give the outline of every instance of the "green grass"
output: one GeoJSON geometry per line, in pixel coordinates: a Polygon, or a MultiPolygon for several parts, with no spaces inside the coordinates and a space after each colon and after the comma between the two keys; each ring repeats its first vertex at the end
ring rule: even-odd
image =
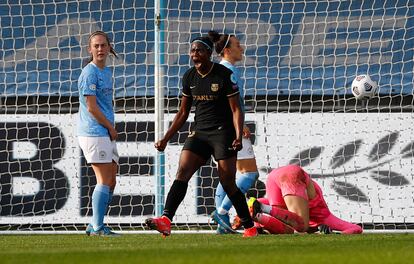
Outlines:
{"type": "Polygon", "coordinates": [[[278,263],[282,264],[293,263],[414,263],[414,234],[369,234],[349,236],[341,235],[265,235],[249,239],[244,239],[238,235],[219,236],[211,234],[175,234],[166,238],[152,234],[131,234],[116,238],[104,237],[88,237],[84,235],[0,235],[0,263],[94,263],[98,264],[115,263],[195,263],[200,264],[209,263],[222,264],[232,263],[243,264],[248,263],[269,264],[278,263]]]}

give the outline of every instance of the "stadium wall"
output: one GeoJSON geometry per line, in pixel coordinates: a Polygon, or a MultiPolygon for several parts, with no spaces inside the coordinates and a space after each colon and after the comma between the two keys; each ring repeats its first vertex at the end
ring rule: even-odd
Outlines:
{"type": "MultiPolygon", "coordinates": [[[[333,213],[344,219],[358,223],[387,223],[402,224],[413,223],[412,199],[414,178],[412,169],[413,157],[412,143],[406,144],[401,142],[411,142],[413,123],[411,114],[398,113],[385,115],[375,114],[247,114],[247,120],[255,133],[254,146],[261,171],[260,180],[266,182],[266,172],[271,168],[288,164],[301,164],[322,187],[328,204],[333,213]],[[273,131],[269,137],[264,130],[273,131]],[[331,129],[334,125],[340,129],[331,129]]],[[[6,115],[2,120],[0,128],[0,161],[8,161],[7,166],[1,165],[1,197],[0,224],[25,224],[88,223],[91,213],[90,203],[94,182],[93,172],[85,164],[75,134],[76,115],[6,115]]],[[[153,214],[155,185],[153,161],[157,151],[153,148],[154,127],[153,116],[145,114],[124,114],[116,116],[117,127],[122,132],[117,143],[120,156],[120,171],[113,201],[107,221],[114,224],[143,222],[144,218],[153,214]]],[[[212,167],[206,166],[193,177],[185,200],[178,210],[175,223],[209,223],[209,214],[214,208],[214,190],[217,184],[217,174],[212,167]]],[[[166,186],[167,190],[175,177],[179,152],[188,132],[185,128],[172,140],[166,151],[166,186]]],[[[166,125],[172,120],[173,115],[168,115],[166,125]]]]}

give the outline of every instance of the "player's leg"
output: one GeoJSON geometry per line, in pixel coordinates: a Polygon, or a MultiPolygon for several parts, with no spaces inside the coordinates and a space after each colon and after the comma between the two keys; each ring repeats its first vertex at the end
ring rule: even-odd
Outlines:
{"type": "Polygon", "coordinates": [[[116,183],[117,163],[119,159],[116,148],[116,143],[110,141],[109,137],[79,137],[79,144],[88,163],[92,164],[92,168],[95,174],[97,183],[92,194],[92,213],[93,211],[92,222],[88,226],[86,232],[89,235],[93,233],[95,235],[113,235],[114,233],[109,230],[109,228],[105,227],[103,219],[107,211],[111,191],[115,188],[116,183]]]}
{"type": "Polygon", "coordinates": [[[362,228],[359,226],[340,219],[332,214],[329,209],[325,200],[324,199],[322,190],[318,184],[314,181],[310,180],[311,184],[309,185],[307,190],[309,199],[309,203],[310,207],[309,214],[310,221],[309,222],[311,226],[318,227],[319,231],[330,234],[331,230],[336,231],[340,231],[344,234],[358,234],[362,233],[362,228]]]}
{"type": "Polygon", "coordinates": [[[241,221],[245,229],[245,236],[257,235],[257,231],[254,227],[253,221],[249,213],[247,205],[245,198],[243,194],[236,185],[235,181],[236,165],[235,167],[236,159],[236,155],[227,159],[218,160],[218,168],[220,181],[229,198],[232,202],[241,221]]]}
{"type": "MultiPolygon", "coordinates": [[[[300,224],[301,223],[303,222],[303,227],[296,227],[298,232],[306,232],[309,226],[309,206],[308,201],[303,198],[303,197],[291,195],[286,195],[284,198],[288,211],[297,215],[301,218],[300,224]]],[[[276,210],[273,211],[279,210],[276,208],[275,207],[276,210]]]]}
{"type": "MultiPolygon", "coordinates": [[[[226,196],[226,192],[224,191],[223,187],[220,182],[217,186],[215,194],[215,201],[216,209],[219,213],[222,203],[226,196]]],[[[226,211],[227,212],[223,212],[223,214],[228,212],[226,211]]]]}
{"type": "Polygon", "coordinates": [[[116,145],[116,143],[117,142],[113,141],[111,143],[113,147],[112,160],[112,176],[113,174],[112,182],[110,186],[110,190],[109,194],[108,203],[107,207],[109,208],[110,203],[111,204],[115,187],[116,185],[116,176],[118,172],[118,168],[119,156],[116,145]]]}
{"type": "Polygon", "coordinates": [[[255,222],[260,223],[261,227],[268,231],[271,234],[292,234],[294,233],[294,229],[288,225],[279,220],[274,217],[264,213],[257,213],[255,217],[255,222]]]}
{"type": "Polygon", "coordinates": [[[233,128],[221,128],[210,132],[208,140],[209,144],[212,148],[214,157],[217,162],[218,173],[220,182],[235,208],[237,213],[238,214],[245,229],[244,237],[256,236],[257,232],[252,219],[249,213],[245,197],[236,185],[235,179],[236,171],[237,152],[233,150],[232,144],[235,137],[235,132],[233,128]]]}
{"type": "MultiPolygon", "coordinates": [[[[219,224],[218,229],[218,234],[229,233],[234,233],[234,231],[231,227],[229,216],[229,211],[233,205],[233,204],[229,197],[228,197],[221,184],[220,183],[217,187],[215,196],[216,208],[212,215],[214,220],[219,224]]],[[[236,181],[236,185],[244,195],[250,187],[256,181],[258,174],[256,173],[249,173],[239,174],[239,172],[236,181]]]]}
{"type": "Polygon", "coordinates": [[[342,234],[360,234],[363,232],[362,228],[358,225],[345,221],[337,217],[332,214],[330,214],[325,220],[324,218],[323,224],[327,225],[328,226],[333,230],[337,231],[341,231],[342,234]]]}
{"type": "Polygon", "coordinates": [[[92,163],[92,167],[94,171],[97,181],[95,188],[92,195],[92,208],[93,212],[92,221],[92,225],[95,231],[100,230],[104,227],[104,217],[107,211],[109,198],[110,194],[110,187],[113,183],[115,176],[113,173],[113,163],[92,163]]]}
{"type": "Polygon", "coordinates": [[[212,212],[211,216],[213,219],[217,224],[217,228],[216,233],[219,234],[228,234],[237,233],[237,231],[236,231],[231,228],[230,217],[228,213],[228,210],[224,210],[220,207],[222,203],[225,198],[228,199],[227,195],[221,183],[219,183],[216,189],[215,196],[215,202],[216,208],[217,209],[212,212]]]}
{"type": "Polygon", "coordinates": [[[258,199],[254,198],[250,198],[249,202],[248,200],[249,209],[254,219],[257,219],[259,214],[262,213],[268,214],[273,217],[279,220],[299,232],[304,232],[304,222],[302,217],[293,212],[291,212],[276,205],[269,205],[269,201],[265,198],[260,198],[258,199]]]}
{"type": "Polygon", "coordinates": [[[303,223],[302,219],[297,215],[293,213],[283,209],[276,206],[270,206],[268,198],[257,198],[251,197],[248,202],[249,209],[255,222],[255,223],[259,223],[262,228],[266,230],[271,234],[290,234],[294,233],[294,229],[299,230],[303,229],[303,223]]]}
{"type": "MultiPolygon", "coordinates": [[[[248,191],[257,179],[259,175],[257,171],[257,167],[253,149],[250,139],[246,138],[243,138],[243,146],[242,150],[237,153],[237,158],[236,167],[238,172],[236,179],[236,185],[244,195],[248,191]]],[[[212,213],[214,220],[219,223],[218,229],[218,233],[233,233],[234,231],[231,226],[228,213],[232,206],[233,206],[232,202],[225,192],[220,183],[216,190],[215,203],[216,201],[216,211],[212,213]]]]}
{"type": "MultiPolygon", "coordinates": [[[[250,139],[244,137],[242,141],[243,147],[237,154],[237,158],[236,167],[238,172],[237,176],[236,185],[244,195],[251,187],[257,179],[259,175],[258,172],[252,144],[251,143],[250,139]]],[[[228,212],[232,206],[231,200],[227,197],[224,197],[223,201],[218,205],[218,212],[223,214],[228,212]]]]}
{"type": "Polygon", "coordinates": [[[183,150],[180,156],[179,165],[178,172],[177,170],[176,178],[173,183],[167,196],[165,207],[163,214],[165,216],[172,220],[179,205],[185,197],[189,181],[194,173],[202,166],[206,163],[206,158],[199,155],[191,151],[187,150],[183,150]]]}
{"type": "Polygon", "coordinates": [[[202,166],[206,163],[207,159],[211,156],[212,150],[210,146],[206,142],[206,136],[197,132],[192,133],[192,136],[187,138],[180,156],[179,165],[175,179],[168,193],[164,208],[163,215],[160,217],[146,219],[145,224],[151,229],[157,230],[165,236],[170,235],[171,229],[170,225],[178,207],[184,198],[186,194],[188,183],[194,173],[202,166]]]}
{"type": "Polygon", "coordinates": [[[308,210],[309,210],[305,202],[307,197],[306,192],[306,177],[303,173],[303,170],[298,166],[291,165],[283,167],[274,170],[268,175],[266,185],[266,195],[270,204],[260,203],[259,209],[270,215],[291,226],[299,232],[303,232],[307,230],[309,215],[308,210]]]}
{"type": "MultiPolygon", "coordinates": [[[[309,205],[308,188],[313,187],[309,175],[306,174],[301,167],[294,165],[290,165],[285,167],[283,172],[279,174],[277,179],[279,183],[286,206],[289,211],[298,215],[303,219],[303,230],[296,230],[300,232],[304,232],[308,229],[309,225],[309,205]]],[[[314,190],[309,192],[314,193],[314,190]]]]}
{"type": "Polygon", "coordinates": [[[176,177],[168,193],[164,208],[163,215],[160,217],[146,219],[145,224],[151,229],[157,230],[165,236],[170,235],[171,231],[171,222],[175,214],[178,207],[184,198],[186,194],[188,183],[192,176],[201,166],[205,164],[206,159],[188,150],[182,150],[180,157],[179,166],[176,177]]]}
{"type": "MultiPolygon", "coordinates": [[[[256,167],[256,163],[255,159],[251,159],[249,160],[237,160],[237,164],[241,163],[246,165],[239,165],[244,169],[238,171],[237,176],[236,185],[244,195],[248,191],[257,179],[259,175],[256,168],[256,172],[255,169],[248,169],[252,167],[256,167]]],[[[226,214],[232,208],[232,203],[230,199],[225,195],[220,204],[216,204],[218,212],[222,214],[226,214]]],[[[222,193],[219,191],[216,201],[219,202],[221,197],[222,197],[222,193]]]]}

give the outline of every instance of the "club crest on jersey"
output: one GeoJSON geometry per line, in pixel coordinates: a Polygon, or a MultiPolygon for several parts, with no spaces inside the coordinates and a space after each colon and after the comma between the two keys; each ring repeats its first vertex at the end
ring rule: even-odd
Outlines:
{"type": "Polygon", "coordinates": [[[217,92],[219,88],[219,84],[214,83],[212,84],[211,85],[211,91],[216,92],[217,92]]]}

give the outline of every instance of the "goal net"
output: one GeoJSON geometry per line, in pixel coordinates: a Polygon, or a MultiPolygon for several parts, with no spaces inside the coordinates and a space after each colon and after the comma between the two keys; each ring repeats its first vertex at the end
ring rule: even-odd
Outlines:
{"type": "MultiPolygon", "coordinates": [[[[337,216],[372,230],[414,230],[414,177],[413,166],[414,124],[412,116],[413,82],[414,6],[408,1],[383,0],[363,1],[287,1],[161,0],[159,49],[165,105],[164,115],[159,121],[154,118],[155,72],[155,37],[157,22],[154,1],[143,0],[95,1],[26,1],[22,4],[8,0],[0,2],[0,193],[0,231],[83,230],[91,217],[91,195],[96,182],[92,168],[87,165],[77,142],[76,134],[78,103],[77,79],[81,71],[83,61],[87,56],[88,35],[95,30],[107,31],[120,58],[109,61],[113,71],[120,165],[114,197],[105,221],[117,230],[143,230],[144,219],[155,214],[157,167],[165,171],[164,189],[167,194],[175,176],[180,151],[188,133],[193,116],[171,141],[165,152],[165,163],[156,164],[157,151],[153,148],[156,121],[168,127],[178,109],[182,75],[192,65],[189,56],[190,40],[211,30],[237,35],[245,49],[244,59],[238,66],[243,77],[247,112],[246,121],[251,129],[261,182],[265,182],[268,172],[273,168],[289,164],[300,164],[322,188],[329,208],[337,216]],[[379,94],[368,101],[358,101],[353,98],[350,85],[357,74],[369,74],[379,85],[379,94]]],[[[218,182],[216,166],[210,161],[192,177],[185,199],[178,209],[174,222],[180,230],[215,230],[209,216],[214,209],[214,193],[218,182]]],[[[263,186],[251,191],[251,195],[263,195],[263,186]]]]}

